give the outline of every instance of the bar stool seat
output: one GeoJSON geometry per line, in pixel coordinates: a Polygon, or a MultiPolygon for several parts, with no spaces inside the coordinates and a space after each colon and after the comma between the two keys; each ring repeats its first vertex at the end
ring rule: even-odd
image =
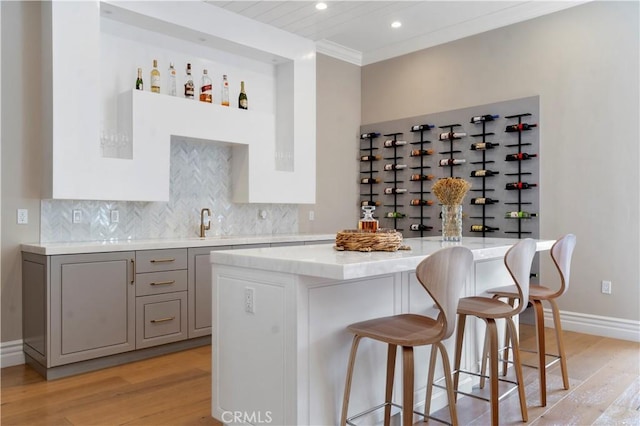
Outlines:
{"type": "Polygon", "coordinates": [[[477,316],[475,314],[480,314],[483,318],[500,319],[510,317],[513,315],[513,307],[501,301],[484,297],[467,297],[460,299],[458,307],[458,314],[477,316]]]}
{"type": "Polygon", "coordinates": [[[438,336],[440,332],[437,321],[431,318],[413,314],[402,314],[398,315],[374,319],[353,324],[346,327],[349,331],[362,337],[366,337],[392,344],[399,346],[421,346],[432,343],[438,336]]]}

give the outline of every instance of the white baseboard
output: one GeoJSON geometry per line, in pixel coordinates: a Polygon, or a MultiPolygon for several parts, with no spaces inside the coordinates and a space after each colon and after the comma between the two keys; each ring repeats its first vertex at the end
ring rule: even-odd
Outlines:
{"type": "Polygon", "coordinates": [[[3,368],[18,365],[25,364],[25,359],[23,349],[23,340],[13,340],[15,341],[4,342],[0,343],[0,367],[3,368]]]}
{"type": "MultiPolygon", "coordinates": [[[[581,333],[631,341],[640,342],[640,321],[629,320],[611,317],[607,317],[566,311],[560,311],[560,314],[563,330],[577,332],[581,333]]],[[[553,319],[551,309],[545,307],[544,312],[544,317],[545,327],[553,328],[553,319]]]]}

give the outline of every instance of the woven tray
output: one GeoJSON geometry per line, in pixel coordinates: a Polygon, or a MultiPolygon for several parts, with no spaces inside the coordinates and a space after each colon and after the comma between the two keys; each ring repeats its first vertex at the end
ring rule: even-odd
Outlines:
{"type": "Polygon", "coordinates": [[[382,251],[410,250],[410,246],[402,245],[403,235],[395,230],[385,229],[380,229],[376,232],[365,232],[358,230],[344,230],[337,233],[335,249],[339,251],[359,251],[363,252],[382,251]]]}

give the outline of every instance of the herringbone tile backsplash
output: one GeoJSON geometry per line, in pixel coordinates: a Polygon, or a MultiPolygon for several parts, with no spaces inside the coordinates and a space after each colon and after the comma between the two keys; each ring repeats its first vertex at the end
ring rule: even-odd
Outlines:
{"type": "Polygon", "coordinates": [[[204,206],[212,210],[212,226],[206,235],[254,235],[295,233],[298,229],[298,205],[280,204],[235,204],[231,202],[231,148],[210,143],[174,139],[171,145],[170,201],[165,202],[82,201],[64,200],[41,200],[41,242],[89,241],[100,240],[197,237],[199,233],[200,211],[204,206]],[[76,224],[72,223],[72,210],[82,211],[82,222],[76,224]],[[119,210],[119,223],[111,223],[110,215],[111,210],[119,210]],[[260,210],[267,211],[267,219],[259,219],[260,210]]]}

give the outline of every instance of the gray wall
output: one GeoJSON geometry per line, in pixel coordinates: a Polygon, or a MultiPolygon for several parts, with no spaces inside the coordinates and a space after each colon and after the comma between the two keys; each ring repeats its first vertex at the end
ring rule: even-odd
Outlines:
{"type": "MultiPolygon", "coordinates": [[[[560,301],[561,310],[633,320],[640,320],[639,300],[640,218],[639,135],[639,2],[593,2],[550,15],[363,67],[362,72],[362,124],[366,124],[535,95],[540,95],[540,238],[554,238],[568,232],[577,234],[577,248],[574,257],[571,290],[560,301]],[[600,280],[612,280],[613,295],[600,294],[600,280]]],[[[555,274],[550,262],[545,262],[542,273],[554,285],[555,274]]]]}

